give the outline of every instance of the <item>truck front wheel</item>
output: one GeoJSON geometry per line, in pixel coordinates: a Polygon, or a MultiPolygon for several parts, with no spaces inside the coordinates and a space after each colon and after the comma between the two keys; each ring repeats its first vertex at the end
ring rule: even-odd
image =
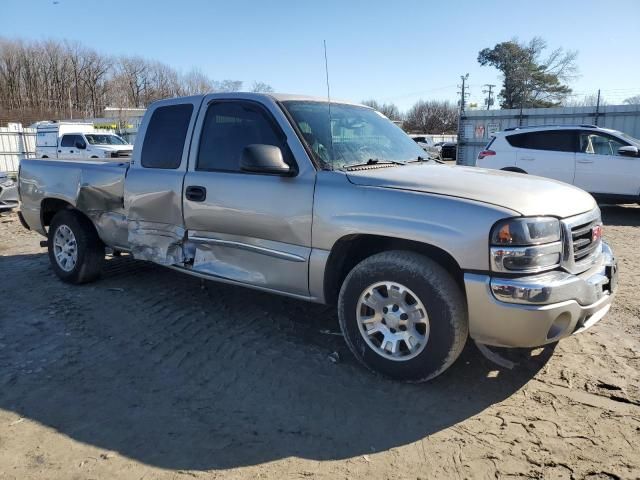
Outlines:
{"type": "Polygon", "coordinates": [[[71,210],[62,210],[56,214],[52,220],[48,234],[48,251],[53,270],[60,279],[68,283],[77,284],[86,283],[94,280],[99,277],[105,254],[105,249],[92,224],[87,218],[71,210]]]}
{"type": "Polygon", "coordinates": [[[338,306],[340,325],[349,347],[358,360],[371,370],[395,379],[411,382],[420,382],[432,379],[448,368],[459,356],[465,344],[468,334],[468,326],[466,301],[454,279],[445,269],[428,257],[410,251],[390,251],[374,255],[362,261],[347,275],[340,292],[338,306]]]}

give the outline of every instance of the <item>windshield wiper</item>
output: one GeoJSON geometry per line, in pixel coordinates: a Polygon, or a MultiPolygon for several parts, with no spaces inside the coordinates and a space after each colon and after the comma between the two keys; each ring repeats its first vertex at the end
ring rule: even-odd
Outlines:
{"type": "Polygon", "coordinates": [[[428,162],[432,161],[438,163],[442,164],[446,163],[434,157],[425,157],[419,156],[414,159],[407,162],[407,163],[428,162]]]}
{"type": "Polygon", "coordinates": [[[374,165],[404,165],[407,163],[393,160],[382,160],[375,158],[370,158],[365,162],[347,165],[343,167],[346,170],[374,165]]]}

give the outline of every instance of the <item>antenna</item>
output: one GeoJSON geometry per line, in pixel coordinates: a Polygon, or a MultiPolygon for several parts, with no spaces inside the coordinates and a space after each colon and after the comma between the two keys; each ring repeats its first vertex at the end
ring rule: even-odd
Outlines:
{"type": "Polygon", "coordinates": [[[328,68],[327,51],[326,40],[323,40],[324,47],[325,69],[326,76],[327,94],[328,101],[329,105],[329,110],[330,108],[330,92],[329,73],[328,68]]]}
{"type": "Polygon", "coordinates": [[[332,167],[333,169],[333,139],[331,119],[332,119],[331,114],[330,86],[329,79],[327,52],[326,40],[323,40],[324,50],[325,66],[326,80],[327,90],[328,112],[328,132],[330,143],[331,151],[332,167]]]}

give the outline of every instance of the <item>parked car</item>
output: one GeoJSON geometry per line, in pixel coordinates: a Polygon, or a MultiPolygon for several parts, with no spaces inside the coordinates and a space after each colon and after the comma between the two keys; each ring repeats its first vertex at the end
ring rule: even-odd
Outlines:
{"type": "Polygon", "coordinates": [[[131,161],[64,162],[23,159],[19,175],[21,212],[28,227],[46,236],[51,267],[62,281],[79,284],[99,277],[106,249],[125,253],[192,275],[319,303],[336,304],[342,333],[354,356],[371,370],[405,381],[424,381],[439,375],[456,360],[469,336],[479,343],[507,347],[528,347],[547,344],[589,328],[608,312],[616,289],[617,269],[613,253],[602,237],[601,213],[590,194],[559,182],[512,173],[445,165],[423,159],[424,152],[400,129],[368,107],[300,96],[248,93],[221,93],[163,100],[153,104],[145,114],[131,161]]]}
{"type": "Polygon", "coordinates": [[[69,122],[42,122],[37,125],[36,148],[36,158],[89,159],[130,157],[133,147],[120,137],[112,133],[96,130],[91,123],[69,122]]]}
{"type": "Polygon", "coordinates": [[[606,201],[623,203],[640,201],[640,160],[639,155],[640,141],[620,131],[589,125],[575,126],[537,126],[512,128],[495,134],[482,152],[478,155],[477,166],[531,174],[559,180],[579,187],[606,201]]]}
{"type": "Polygon", "coordinates": [[[440,158],[444,160],[457,160],[457,142],[438,142],[434,144],[439,151],[440,158]]]}
{"type": "Polygon", "coordinates": [[[11,178],[10,178],[6,172],[0,172],[0,211],[9,210],[18,206],[18,198],[17,183],[11,178]]]}
{"type": "Polygon", "coordinates": [[[411,134],[410,137],[425,151],[436,158],[440,158],[440,148],[438,148],[430,137],[428,136],[417,134],[411,134]]]}

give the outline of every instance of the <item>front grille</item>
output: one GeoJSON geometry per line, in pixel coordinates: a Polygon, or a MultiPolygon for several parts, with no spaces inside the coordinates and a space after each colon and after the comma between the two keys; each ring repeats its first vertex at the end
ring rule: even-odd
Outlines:
{"type": "Polygon", "coordinates": [[[111,153],[111,157],[113,158],[117,158],[130,157],[132,152],[129,150],[119,150],[121,151],[116,151],[111,153]]]}
{"type": "Polygon", "coordinates": [[[584,259],[594,252],[598,248],[600,241],[600,237],[594,238],[593,231],[600,223],[600,219],[594,219],[588,222],[576,225],[571,228],[571,233],[573,248],[573,252],[574,262],[578,262],[584,259]]]}

